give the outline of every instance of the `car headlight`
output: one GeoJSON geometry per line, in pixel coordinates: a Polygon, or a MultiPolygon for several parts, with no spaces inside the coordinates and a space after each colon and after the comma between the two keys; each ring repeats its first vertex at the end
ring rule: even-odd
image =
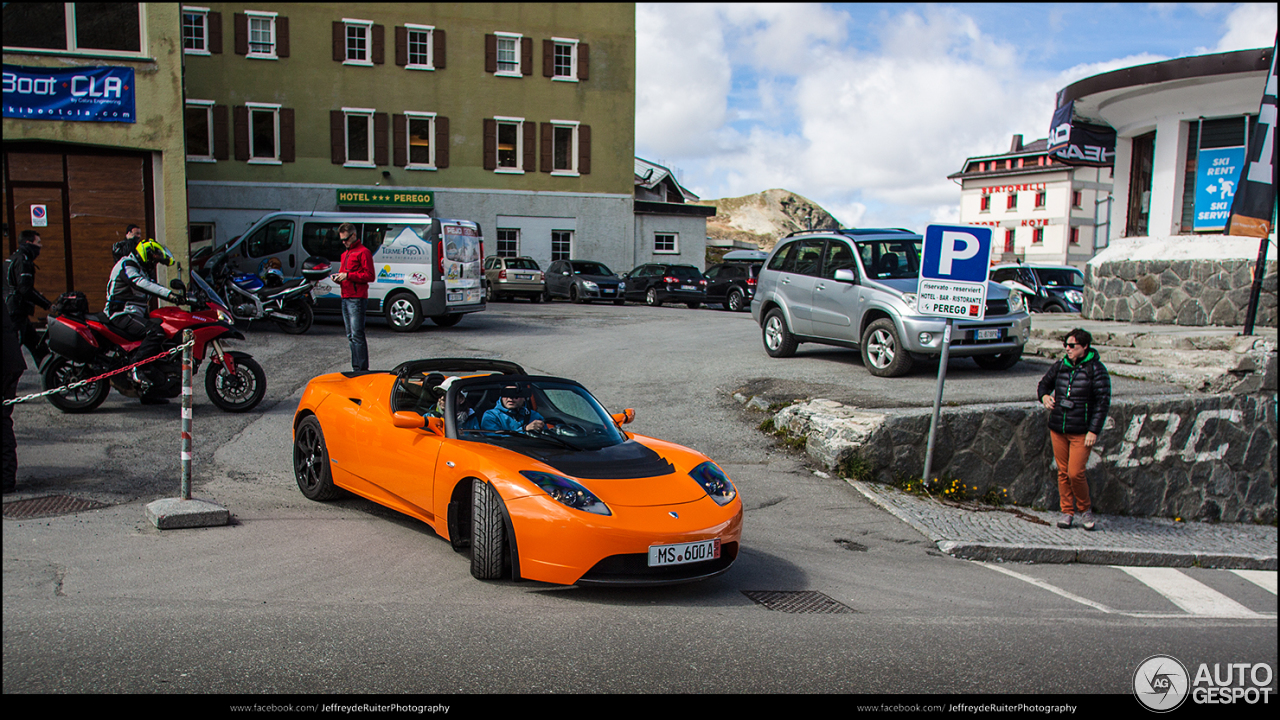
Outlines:
{"type": "Polygon", "coordinates": [[[1072,289],[1065,291],[1064,296],[1071,302],[1078,305],[1082,305],[1084,301],[1084,297],[1082,291],[1072,289]]]}
{"type": "Polygon", "coordinates": [[[1010,313],[1019,313],[1025,311],[1026,307],[1026,302],[1024,296],[1019,292],[1015,290],[1011,290],[1009,294],[1009,299],[1008,303],[1010,313]]]}
{"type": "Polygon", "coordinates": [[[726,474],[714,462],[708,461],[694,468],[689,474],[719,506],[725,505],[736,497],[736,490],[726,474]]]}
{"type": "Polygon", "coordinates": [[[907,293],[902,296],[903,303],[914,313],[917,312],[917,295],[914,293],[907,293]]]}
{"type": "Polygon", "coordinates": [[[579,484],[568,478],[548,473],[532,471],[521,471],[522,475],[534,483],[551,497],[562,504],[577,510],[607,516],[612,514],[608,507],[588,490],[579,484]]]}
{"type": "Polygon", "coordinates": [[[592,281],[584,280],[582,282],[584,289],[592,291],[598,291],[598,284],[592,281]]]}

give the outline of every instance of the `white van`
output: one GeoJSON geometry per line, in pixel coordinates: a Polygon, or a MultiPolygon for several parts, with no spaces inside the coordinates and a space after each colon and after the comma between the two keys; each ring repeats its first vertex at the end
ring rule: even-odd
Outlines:
{"type": "MultiPolygon", "coordinates": [[[[369,285],[368,314],[383,315],[394,331],[415,331],[427,317],[440,326],[454,326],[464,314],[486,309],[482,288],[483,239],[479,226],[472,221],[440,219],[420,214],[323,212],[274,212],[263,217],[225,248],[233,269],[261,274],[274,257],[287,277],[299,276],[304,259],[314,255],[330,259],[336,272],[344,249],[336,231],[342,223],[351,223],[373,255],[375,280],[369,285]]],[[[337,284],[326,278],[315,287],[314,295],[318,312],[340,312],[340,290],[337,284]]]]}

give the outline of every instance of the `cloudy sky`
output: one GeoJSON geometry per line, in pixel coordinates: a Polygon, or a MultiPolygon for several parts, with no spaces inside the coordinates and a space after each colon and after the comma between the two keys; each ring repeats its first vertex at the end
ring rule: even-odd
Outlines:
{"type": "Polygon", "coordinates": [[[958,219],[959,187],[945,177],[960,169],[965,157],[1007,151],[1013,134],[1023,134],[1027,142],[1047,136],[1057,90],[1081,78],[1124,67],[1193,55],[1272,46],[1276,36],[1277,4],[1042,4],[1038,3],[805,5],[791,4],[639,4],[637,10],[637,85],[636,154],[674,169],[683,184],[705,199],[734,197],[778,187],[794,191],[822,205],[845,226],[922,226],[958,219]]]}

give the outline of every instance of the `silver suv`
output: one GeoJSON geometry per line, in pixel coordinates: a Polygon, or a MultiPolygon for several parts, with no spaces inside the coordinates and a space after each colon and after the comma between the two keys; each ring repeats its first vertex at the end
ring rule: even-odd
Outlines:
{"type": "MultiPolygon", "coordinates": [[[[860,349],[865,367],[875,376],[896,377],[909,373],[917,360],[941,354],[946,319],[917,314],[916,299],[922,236],[904,229],[848,229],[794,233],[778,243],[761,271],[750,311],[760,325],[766,352],[773,357],[790,357],[803,341],[860,349]]],[[[1030,332],[1030,317],[1021,294],[989,281],[985,320],[954,322],[950,356],[971,357],[983,368],[999,370],[1011,368],[1019,361],[1030,332]]]]}

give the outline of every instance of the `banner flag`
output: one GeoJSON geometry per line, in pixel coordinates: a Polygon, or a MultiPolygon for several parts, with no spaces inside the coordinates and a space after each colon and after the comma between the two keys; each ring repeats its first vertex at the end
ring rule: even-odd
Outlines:
{"type": "MultiPolygon", "coordinates": [[[[1250,139],[1244,167],[1233,201],[1227,229],[1227,235],[1241,235],[1265,238],[1272,232],[1272,220],[1276,206],[1276,176],[1277,154],[1276,133],[1277,111],[1277,75],[1276,52],[1273,48],[1272,60],[1259,111],[1257,130],[1250,139]]],[[[1280,34],[1278,34],[1276,47],[1280,48],[1280,34]]]]}

